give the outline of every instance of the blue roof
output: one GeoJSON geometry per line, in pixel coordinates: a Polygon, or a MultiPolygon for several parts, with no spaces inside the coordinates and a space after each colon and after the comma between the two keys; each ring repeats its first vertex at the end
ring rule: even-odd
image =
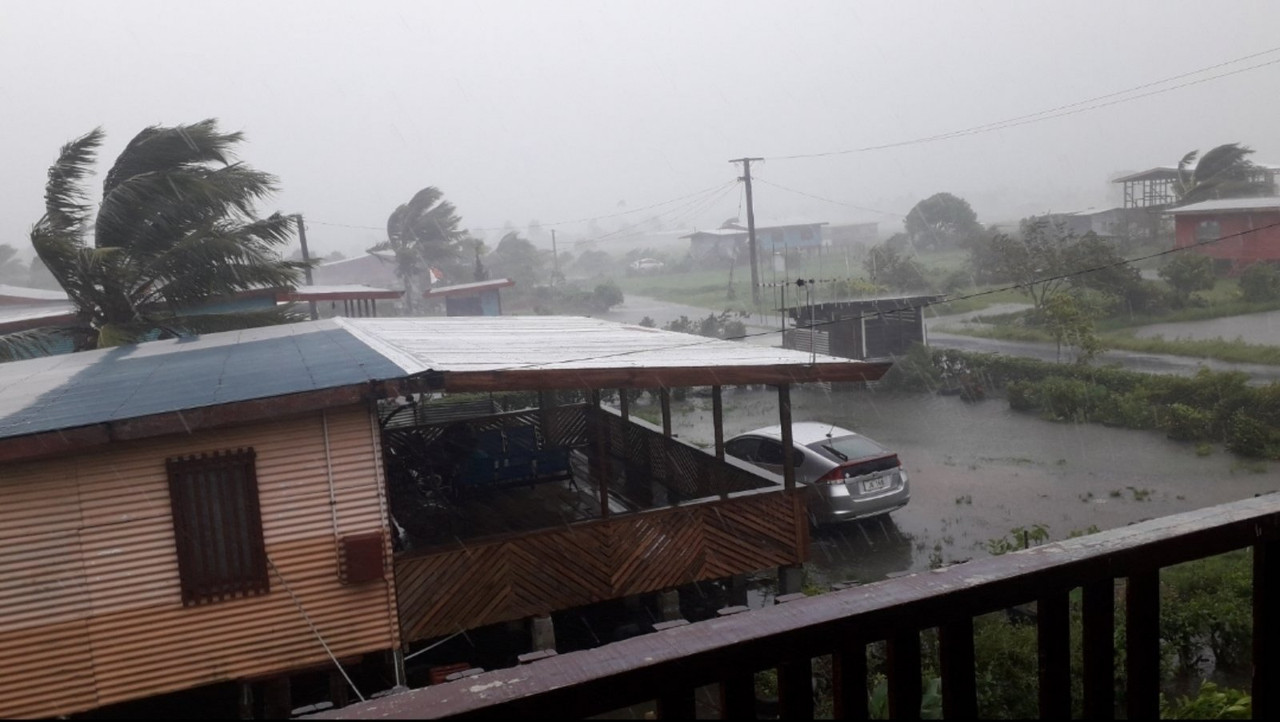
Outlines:
{"type": "Polygon", "coordinates": [[[0,364],[0,439],[234,402],[354,385],[406,376],[405,370],[331,320],[212,334],[195,338],[160,341],[0,364]]]}

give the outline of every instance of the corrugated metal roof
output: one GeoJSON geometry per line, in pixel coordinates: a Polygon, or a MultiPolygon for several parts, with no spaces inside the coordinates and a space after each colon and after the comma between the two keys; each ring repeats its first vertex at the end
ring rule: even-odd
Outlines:
{"type": "Polygon", "coordinates": [[[1173,214],[1182,214],[1239,211],[1280,209],[1280,197],[1256,197],[1248,198],[1219,199],[1201,202],[1167,210],[1166,213],[1173,214]]]}
{"type": "Polygon", "coordinates": [[[526,316],[522,317],[440,317],[332,319],[161,341],[0,364],[0,439],[250,400],[399,379],[429,371],[449,373],[512,371],[623,371],[687,368],[809,366],[815,363],[856,364],[860,362],[759,345],[713,339],[581,317],[526,316]]]}
{"type": "Polygon", "coordinates": [[[336,285],[318,285],[300,286],[286,294],[291,300],[301,300],[316,299],[321,300],[340,299],[388,299],[397,298],[403,295],[403,291],[356,284],[340,284],[336,285]]]}
{"type": "Polygon", "coordinates": [[[73,305],[68,302],[61,303],[50,303],[35,305],[0,305],[0,331],[9,324],[29,322],[45,319],[56,320],[66,317],[74,316],[75,310],[73,305]]]}
{"type": "MultiPolygon", "coordinates": [[[[341,319],[341,323],[411,373],[426,371],[459,372],[514,370],[640,369],[732,366],[807,365],[812,361],[808,353],[731,341],[725,341],[584,317],[524,316],[516,317],[377,318],[341,319]]],[[[824,357],[819,361],[846,362],[850,360],[824,357]]]]}
{"type": "Polygon", "coordinates": [[[1127,175],[1114,179],[1112,183],[1134,182],[1148,180],[1160,180],[1175,179],[1179,176],[1179,171],[1177,167],[1167,166],[1159,166],[1147,170],[1127,175]]]}
{"type": "Polygon", "coordinates": [[[65,292],[58,290],[51,290],[0,284],[0,299],[9,299],[33,302],[54,302],[61,301],[66,303],[69,299],[65,292]]]}
{"type": "Polygon", "coordinates": [[[505,278],[444,286],[438,286],[429,288],[423,293],[424,297],[435,297],[509,287],[515,284],[513,280],[505,278]]]}
{"type": "Polygon", "coordinates": [[[0,364],[0,438],[4,438],[240,401],[357,384],[371,380],[403,377],[404,371],[334,322],[329,320],[212,334],[190,339],[168,340],[0,364]]]}

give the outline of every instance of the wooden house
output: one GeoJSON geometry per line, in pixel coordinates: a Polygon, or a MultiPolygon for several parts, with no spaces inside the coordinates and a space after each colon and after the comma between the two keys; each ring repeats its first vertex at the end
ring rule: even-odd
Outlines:
{"type": "Polygon", "coordinates": [[[1212,200],[1180,207],[1167,211],[1175,220],[1175,247],[1191,249],[1214,260],[1221,270],[1229,275],[1237,275],[1250,265],[1259,262],[1280,263],[1280,197],[1261,197],[1212,200]]]}
{"type": "Polygon", "coordinates": [[[381,682],[405,685],[404,660],[443,637],[487,624],[545,620],[552,611],[763,569],[797,567],[808,555],[807,518],[790,469],[781,478],[723,457],[720,386],[770,383],[778,388],[780,421],[790,429],[789,384],[877,379],[887,367],[575,317],[334,319],[186,338],[0,364],[0,681],[0,717],[53,717],[172,695],[195,695],[215,714],[281,716],[297,707],[302,682],[320,674],[328,679],[327,704],[372,696],[381,682]],[[683,385],[712,387],[717,441],[713,450],[697,449],[671,437],[669,390],[683,385]],[[527,391],[538,401],[520,411],[472,410],[451,417],[434,409],[458,394],[527,391]],[[663,426],[648,426],[630,418],[626,393],[615,410],[600,401],[606,390],[651,389],[662,400],[663,426]],[[513,525],[493,529],[494,509],[506,502],[513,525]],[[539,507],[563,503],[551,522],[538,522],[539,507]],[[456,456],[450,440],[469,438],[470,457],[456,456]]]}

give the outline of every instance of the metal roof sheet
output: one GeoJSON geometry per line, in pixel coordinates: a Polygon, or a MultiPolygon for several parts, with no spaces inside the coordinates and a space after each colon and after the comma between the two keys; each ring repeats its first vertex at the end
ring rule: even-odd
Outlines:
{"type": "Polygon", "coordinates": [[[851,360],[578,317],[525,316],[521,317],[442,317],[331,319],[168,340],[0,364],[0,439],[232,403],[400,379],[426,372],[455,373],[508,371],[585,371],[626,372],[686,368],[809,366],[816,364],[871,366],[851,360]]]}
{"type": "Polygon", "coordinates": [[[403,295],[403,291],[358,284],[338,284],[334,285],[316,285],[300,286],[288,292],[286,296],[294,300],[323,299],[366,299],[370,298],[383,299],[397,298],[403,295]]]}
{"type": "Polygon", "coordinates": [[[5,325],[47,319],[52,321],[74,316],[75,312],[74,306],[68,302],[61,303],[51,303],[15,305],[0,305],[0,331],[5,325]]]}
{"type": "Polygon", "coordinates": [[[1173,214],[1182,214],[1239,211],[1280,209],[1280,197],[1255,197],[1249,198],[1220,199],[1201,202],[1167,210],[1166,213],[1173,214]]]}
{"type": "Polygon", "coordinates": [[[65,302],[69,300],[67,294],[60,290],[51,290],[0,284],[0,299],[12,299],[31,302],[65,302]]]}
{"type": "Polygon", "coordinates": [[[233,402],[329,388],[403,376],[403,370],[330,320],[205,335],[201,337],[160,341],[0,364],[0,438],[17,436],[233,402]]]}
{"type": "Polygon", "coordinates": [[[489,280],[443,286],[437,286],[429,288],[423,293],[423,297],[436,297],[476,292],[484,290],[499,289],[515,285],[514,281],[508,278],[498,278],[489,280]]]}

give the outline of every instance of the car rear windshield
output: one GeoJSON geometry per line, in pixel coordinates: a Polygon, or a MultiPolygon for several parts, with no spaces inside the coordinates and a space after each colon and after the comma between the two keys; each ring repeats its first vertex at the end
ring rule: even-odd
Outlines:
{"type": "Polygon", "coordinates": [[[840,462],[872,456],[877,456],[891,453],[886,449],[875,442],[865,437],[856,435],[850,435],[828,439],[810,445],[809,448],[813,449],[829,459],[840,462]]]}

